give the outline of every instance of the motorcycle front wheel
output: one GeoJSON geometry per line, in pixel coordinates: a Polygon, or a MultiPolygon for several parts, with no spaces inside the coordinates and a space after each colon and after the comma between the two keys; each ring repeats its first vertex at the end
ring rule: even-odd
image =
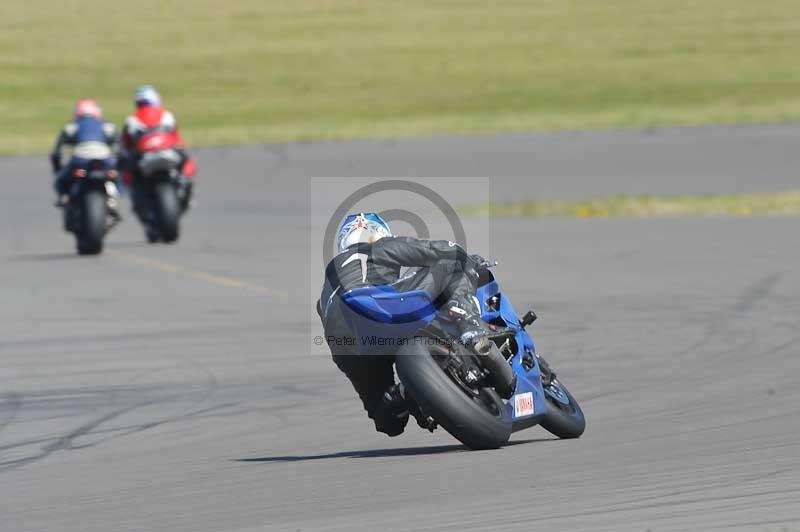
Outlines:
{"type": "Polygon", "coordinates": [[[540,425],[554,435],[563,439],[578,438],[583,434],[586,424],[584,415],[579,405],[564,385],[557,379],[552,379],[550,385],[544,387],[545,395],[547,400],[548,410],[540,425]]]}

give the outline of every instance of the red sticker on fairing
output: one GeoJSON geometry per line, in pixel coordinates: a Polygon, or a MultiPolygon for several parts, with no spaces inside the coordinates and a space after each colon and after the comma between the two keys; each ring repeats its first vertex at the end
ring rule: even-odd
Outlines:
{"type": "Polygon", "coordinates": [[[520,417],[534,414],[533,396],[531,391],[526,393],[520,394],[515,396],[514,409],[515,417],[520,417]]]}

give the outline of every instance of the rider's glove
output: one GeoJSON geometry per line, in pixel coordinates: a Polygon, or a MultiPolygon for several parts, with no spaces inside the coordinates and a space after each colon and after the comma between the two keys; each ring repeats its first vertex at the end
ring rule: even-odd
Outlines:
{"type": "Polygon", "coordinates": [[[478,254],[471,254],[466,266],[466,273],[474,285],[477,286],[479,278],[479,272],[493,265],[493,264],[478,254]]]}
{"type": "Polygon", "coordinates": [[[471,263],[471,267],[477,270],[485,269],[493,265],[492,263],[480,255],[476,254],[469,255],[469,258],[471,263]]]}

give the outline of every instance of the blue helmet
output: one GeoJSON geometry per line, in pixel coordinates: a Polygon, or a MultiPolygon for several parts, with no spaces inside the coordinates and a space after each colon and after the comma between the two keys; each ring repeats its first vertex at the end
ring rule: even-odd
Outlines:
{"type": "Polygon", "coordinates": [[[392,233],[386,221],[381,218],[378,214],[372,213],[359,213],[348,215],[345,219],[339,229],[337,236],[337,248],[339,253],[343,252],[349,247],[358,243],[371,243],[385,237],[391,237],[392,233]]]}
{"type": "Polygon", "coordinates": [[[157,90],[153,87],[149,85],[145,85],[137,88],[134,93],[134,103],[136,107],[144,106],[145,105],[159,107],[161,106],[161,98],[157,90]]]}

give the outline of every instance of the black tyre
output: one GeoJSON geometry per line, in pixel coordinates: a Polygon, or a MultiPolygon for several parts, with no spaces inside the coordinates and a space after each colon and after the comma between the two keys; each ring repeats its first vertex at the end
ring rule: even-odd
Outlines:
{"type": "Polygon", "coordinates": [[[449,433],[470,449],[491,449],[500,447],[507,442],[511,434],[512,420],[507,406],[493,389],[483,388],[477,397],[470,396],[446,374],[424,346],[412,342],[398,350],[396,361],[396,368],[401,381],[424,412],[432,417],[449,433]]]}
{"type": "Polygon", "coordinates": [[[179,222],[181,211],[180,204],[174,186],[170,182],[158,183],[154,190],[156,212],[159,236],[164,242],[169,243],[176,241],[179,236],[179,222]]]}
{"type": "Polygon", "coordinates": [[[540,425],[555,436],[565,439],[580,437],[583,433],[586,425],[584,415],[579,405],[566,388],[558,379],[553,379],[550,386],[545,387],[545,395],[548,402],[548,411],[540,425]]]}
{"type": "Polygon", "coordinates": [[[103,248],[103,241],[106,230],[107,208],[105,195],[99,191],[91,190],[84,194],[82,199],[83,205],[82,219],[80,225],[80,230],[77,236],[77,250],[80,255],[92,255],[101,253],[103,248]]]}
{"type": "Polygon", "coordinates": [[[160,236],[156,228],[149,225],[145,227],[145,233],[147,241],[152,244],[157,243],[159,240],[160,236]]]}

